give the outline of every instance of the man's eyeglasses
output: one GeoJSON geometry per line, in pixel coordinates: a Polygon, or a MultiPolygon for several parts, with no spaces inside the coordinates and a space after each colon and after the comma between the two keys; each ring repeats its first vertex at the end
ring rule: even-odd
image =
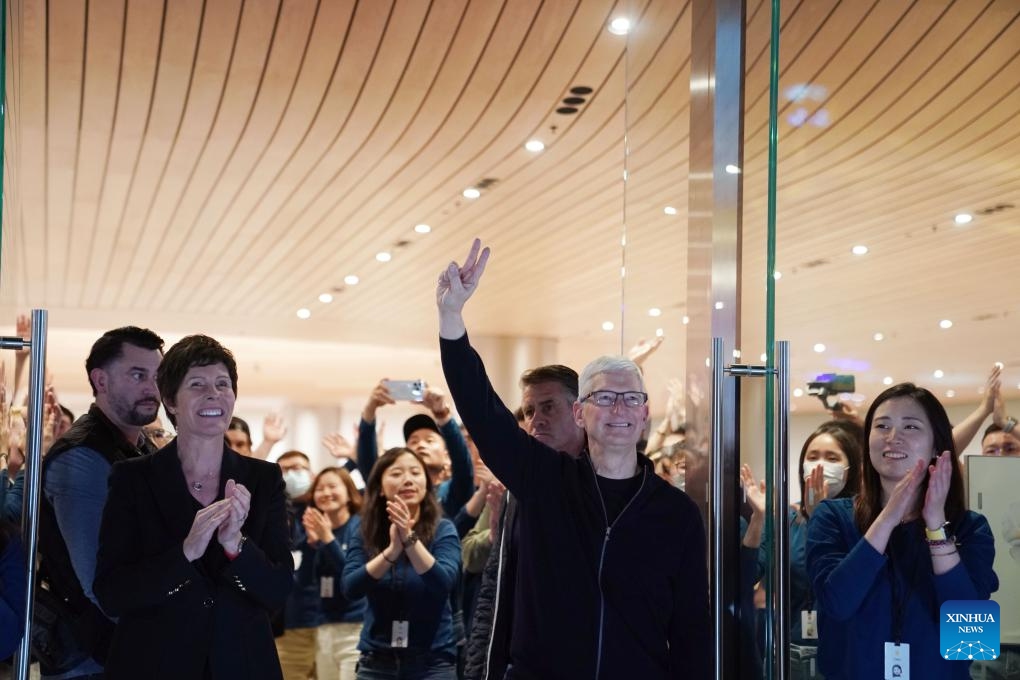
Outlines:
{"type": "Polygon", "coordinates": [[[622,397],[624,405],[628,407],[638,407],[647,403],[648,397],[647,393],[635,391],[619,392],[608,390],[598,390],[590,393],[579,400],[581,402],[589,401],[599,407],[607,408],[612,407],[616,404],[618,399],[622,397]]]}

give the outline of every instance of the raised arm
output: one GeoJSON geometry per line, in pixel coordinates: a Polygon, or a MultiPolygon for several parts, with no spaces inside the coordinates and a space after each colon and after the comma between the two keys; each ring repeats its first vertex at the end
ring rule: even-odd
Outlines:
{"type": "Polygon", "coordinates": [[[953,441],[958,454],[961,454],[977,434],[987,417],[993,414],[994,407],[1001,388],[1001,366],[997,363],[992,369],[987,379],[982,399],[976,409],[961,422],[953,427],[953,441]]]}
{"type": "Polygon", "coordinates": [[[362,413],[356,446],[358,471],[367,480],[378,457],[378,447],[376,431],[376,412],[382,405],[395,404],[385,384],[385,377],[374,388],[362,413]]]}

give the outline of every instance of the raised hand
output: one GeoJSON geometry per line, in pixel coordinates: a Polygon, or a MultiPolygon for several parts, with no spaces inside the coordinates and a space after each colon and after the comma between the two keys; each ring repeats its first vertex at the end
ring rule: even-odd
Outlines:
{"type": "Polygon", "coordinates": [[[230,515],[231,511],[231,500],[226,498],[220,501],[215,502],[200,510],[196,515],[190,530],[183,543],[183,551],[187,560],[193,561],[199,558],[204,554],[213,535],[230,515]]]}
{"type": "Polygon", "coordinates": [[[749,466],[745,464],[741,466],[740,475],[746,498],[754,514],[762,516],[765,514],[766,495],[765,494],[765,482],[756,480],[749,466]]]}
{"type": "Polygon", "coordinates": [[[385,384],[386,377],[375,386],[363,411],[362,417],[365,422],[374,422],[377,409],[385,405],[394,405],[396,402],[391,396],[388,389],[385,384]]]}
{"type": "Polygon", "coordinates": [[[828,494],[828,486],[825,481],[824,472],[824,468],[820,465],[816,465],[812,470],[806,479],[805,490],[805,497],[802,501],[805,513],[810,517],[821,502],[827,498],[828,494]]]}
{"type": "Polygon", "coordinates": [[[490,253],[489,247],[482,248],[480,239],[475,239],[463,265],[458,266],[456,262],[452,262],[439,274],[436,294],[437,304],[441,312],[460,314],[466,302],[475,291],[486,266],[490,253]]]}
{"type": "Polygon", "coordinates": [[[225,485],[224,502],[227,502],[229,511],[227,516],[222,522],[218,529],[218,541],[228,553],[236,553],[241,539],[242,527],[247,518],[251,501],[251,494],[243,484],[238,484],[232,479],[228,479],[225,485]]]}
{"type": "Polygon", "coordinates": [[[270,413],[264,418],[263,425],[263,438],[268,442],[275,444],[282,440],[287,434],[287,427],[285,422],[282,417],[275,413],[270,413]]]}
{"type": "Polygon", "coordinates": [[[349,459],[353,457],[354,450],[351,444],[340,433],[332,433],[324,436],[322,440],[322,444],[333,457],[339,459],[349,459]]]}
{"type": "Polygon", "coordinates": [[[987,414],[993,415],[993,423],[996,404],[1001,391],[1001,378],[1002,364],[995,363],[990,372],[983,390],[981,406],[983,411],[987,414]]]}
{"type": "Polygon", "coordinates": [[[427,386],[422,399],[423,404],[432,414],[435,420],[440,424],[444,424],[450,418],[450,408],[444,391],[432,386],[427,386]]]}
{"type": "Polygon", "coordinates": [[[935,463],[928,466],[929,480],[922,510],[922,516],[928,528],[935,529],[943,525],[946,520],[945,505],[949,490],[953,471],[952,457],[949,451],[945,451],[937,458],[935,463]]]}
{"type": "Polygon", "coordinates": [[[627,357],[640,367],[649,356],[655,352],[664,340],[664,336],[656,336],[649,340],[643,338],[638,340],[636,344],[628,350],[627,357]]]}

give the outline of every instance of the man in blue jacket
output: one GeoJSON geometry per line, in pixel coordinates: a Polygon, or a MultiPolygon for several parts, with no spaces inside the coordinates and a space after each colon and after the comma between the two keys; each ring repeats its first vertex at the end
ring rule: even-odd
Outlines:
{"type": "Polygon", "coordinates": [[[695,502],[654,474],[653,465],[636,451],[649,413],[640,369],[623,357],[601,357],[584,368],[579,380],[579,397],[573,405],[574,421],[585,430],[589,444],[578,459],[562,455],[520,429],[489,383],[481,360],[469,344],[462,314],[463,306],[476,289],[490,254],[476,240],[463,267],[452,262],[440,275],[437,289],[443,369],[454,401],[486,464],[519,500],[520,544],[508,678],[679,678],[709,678],[712,669],[705,535],[695,502]]]}

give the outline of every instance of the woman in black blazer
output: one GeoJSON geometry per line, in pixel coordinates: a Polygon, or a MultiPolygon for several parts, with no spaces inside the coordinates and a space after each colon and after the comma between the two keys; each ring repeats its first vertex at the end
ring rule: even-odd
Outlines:
{"type": "Polygon", "coordinates": [[[226,446],[223,438],[232,416],[237,384],[236,364],[230,352],[208,336],[188,336],[169,349],[158,371],[157,382],[170,420],[177,426],[177,439],[153,455],[116,464],[111,471],[109,493],[102,520],[94,591],[104,612],[118,621],[105,671],[107,679],[131,678],[217,680],[243,679],[276,680],[282,677],[270,625],[270,614],[282,607],[294,580],[285,509],[284,485],[278,465],[237,455],[226,446]]]}

